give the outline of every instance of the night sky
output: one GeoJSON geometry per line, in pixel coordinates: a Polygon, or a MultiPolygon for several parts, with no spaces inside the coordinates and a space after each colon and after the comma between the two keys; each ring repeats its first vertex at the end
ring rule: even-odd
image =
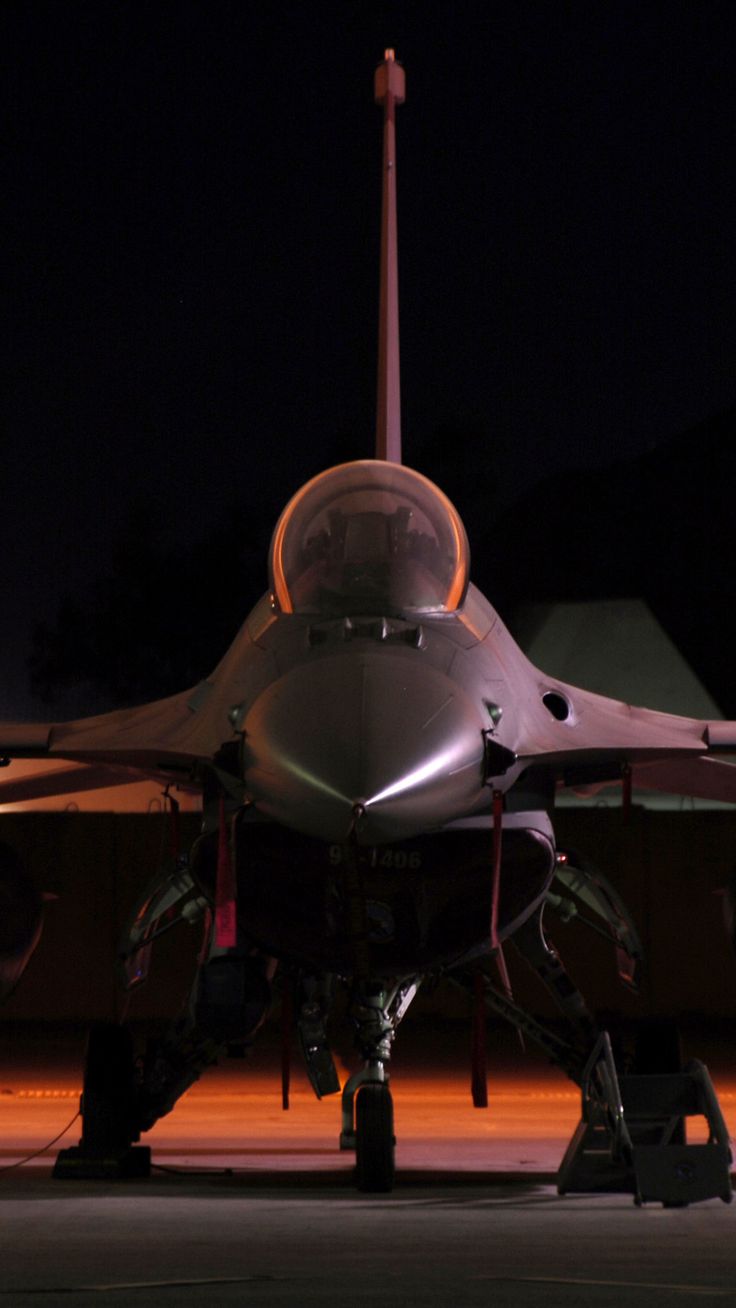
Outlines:
{"type": "MultiPolygon", "coordinates": [[[[607,478],[627,497],[626,469],[642,459],[667,488],[670,444],[735,406],[736,5],[705,0],[694,3],[298,4],[69,2],[5,4],[1,24],[6,152],[6,270],[2,461],[4,627],[1,706],[6,717],[31,712],[23,671],[34,615],[52,622],[63,595],[79,596],[110,566],[117,544],[144,523],[175,559],[226,521],[241,520],[244,539],[263,552],[263,575],[243,578],[241,617],[264,589],[267,527],[299,483],[331,462],[373,454],[382,115],[373,103],[372,71],[390,44],[407,71],[407,101],[397,116],[404,460],[431,475],[445,469],[461,513],[485,522],[482,549],[494,551],[493,520],[507,523],[549,485],[556,486],[554,535],[565,531],[565,479],[607,478]]],[[[208,624],[208,595],[189,593],[190,623],[208,624]]],[[[692,516],[673,505],[672,534],[688,531],[692,516]]],[[[612,567],[604,535],[590,544],[601,567],[612,567]]],[[[656,549],[669,548],[660,520],[656,549]]]]}

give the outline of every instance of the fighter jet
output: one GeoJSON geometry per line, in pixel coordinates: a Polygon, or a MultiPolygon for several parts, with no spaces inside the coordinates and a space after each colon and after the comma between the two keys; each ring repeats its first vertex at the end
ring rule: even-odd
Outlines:
{"type": "MultiPolygon", "coordinates": [[[[552,813],[560,787],[641,786],[736,803],[736,767],[717,754],[736,749],[736,723],[701,721],[622,703],[561,682],[532,665],[470,577],[469,545],[459,512],[435,484],[401,462],[396,221],[395,110],[405,97],[404,71],[389,50],[376,72],[375,92],[384,120],[377,433],[375,457],[331,467],[297,490],[275,525],[268,558],[269,585],[215,670],[192,689],[144,706],[74,721],[0,726],[0,753],[7,759],[47,759],[83,766],[0,784],[0,803],[148,778],[202,793],[202,832],[191,849],[160,875],[136,908],[119,955],[127,987],[144,982],[157,936],[182,922],[201,932],[198,972],[186,1014],[135,1063],[130,1033],[120,1025],[96,1027],[90,1037],[84,1080],[82,1141],[56,1164],[61,1175],[124,1174],[148,1169],[150,1151],[134,1144],[215,1059],[251,1039],[268,1012],[274,986],[294,995],[294,1018],[310,1081],[319,1097],[341,1091],[327,1033],[335,990],[343,992],[364,1066],[342,1087],[342,1148],[356,1150],[356,1181],[363,1190],[389,1190],[395,1166],[389,1062],[396,1029],[426,977],[451,976],[488,1009],[509,1019],[581,1083],[600,1033],[544,933],[544,908],[578,896],[613,938],[624,979],[635,983],[640,950],[634,927],[613,888],[583,863],[572,866],[556,846],[552,813]],[[510,938],[556,996],[567,1034],[536,1021],[514,1002],[502,951],[510,938]]],[[[2,976],[6,990],[16,981],[38,937],[39,908],[7,849],[0,870],[18,922],[3,945],[2,976]]],[[[482,1069],[475,1067],[474,1100],[484,1101],[482,1069]]]]}

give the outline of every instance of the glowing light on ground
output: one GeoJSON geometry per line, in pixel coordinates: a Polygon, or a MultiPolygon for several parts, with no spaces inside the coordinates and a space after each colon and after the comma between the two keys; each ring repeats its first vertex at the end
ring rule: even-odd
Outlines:
{"type": "MultiPolygon", "coordinates": [[[[525,1072],[523,1068],[504,1068],[489,1080],[489,1109],[476,1111],[471,1105],[468,1078],[458,1072],[414,1067],[396,1074],[392,1080],[397,1134],[397,1165],[400,1172],[469,1174],[524,1172],[553,1176],[580,1115],[580,1092],[553,1068],[525,1072]]],[[[274,1173],[298,1173],[301,1178],[311,1172],[350,1173],[354,1157],[338,1149],[340,1106],[338,1095],[318,1102],[300,1072],[295,1069],[289,1112],[281,1111],[279,1080],[274,1067],[227,1063],[213,1070],[184,1096],[173,1113],[156,1124],[142,1141],[152,1146],[154,1160],[165,1166],[230,1168],[267,1178],[274,1173]]],[[[0,1086],[0,1156],[5,1164],[40,1147],[61,1130],[78,1104],[79,1070],[66,1069],[63,1076],[49,1076],[50,1069],[33,1063],[16,1067],[0,1086]]],[[[736,1075],[714,1076],[727,1121],[736,1121],[736,1075]]],[[[695,1142],[705,1139],[705,1124],[690,1118],[687,1137],[695,1142]]],[[[62,1144],[75,1143],[81,1127],[77,1120],[62,1144]]],[[[36,1166],[50,1166],[56,1149],[36,1161],[36,1166]]]]}

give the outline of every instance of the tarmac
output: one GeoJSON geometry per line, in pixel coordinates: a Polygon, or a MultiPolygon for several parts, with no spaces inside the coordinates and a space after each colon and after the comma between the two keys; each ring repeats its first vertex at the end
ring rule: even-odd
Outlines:
{"type": "MultiPolygon", "coordinates": [[[[294,1066],[289,1112],[282,1111],[278,1046],[269,1039],[245,1061],[228,1061],[210,1071],[147,1136],[155,1166],[150,1179],[124,1182],[52,1180],[51,1169],[56,1150],[78,1139],[81,1033],[5,1026],[0,1044],[0,1301],[4,1305],[133,1305],[355,1305],[499,1306],[648,1305],[736,1301],[736,1206],[714,1200],[686,1208],[634,1207],[631,1195],[557,1195],[554,1175],[580,1112],[579,1092],[535,1054],[522,1055],[507,1042],[491,1049],[488,1110],[472,1108],[464,1033],[440,1033],[441,1057],[432,1058],[425,1031],[406,1041],[392,1075],[398,1140],[396,1186],[391,1194],[365,1195],[353,1189],[353,1156],[338,1149],[339,1103],[335,1097],[317,1102],[300,1069],[294,1066]],[[68,1130],[52,1148],[19,1166],[20,1161],[45,1145],[66,1126],[68,1130]]],[[[736,1078],[731,1057],[708,1059],[728,1124],[736,1120],[736,1078]]]]}

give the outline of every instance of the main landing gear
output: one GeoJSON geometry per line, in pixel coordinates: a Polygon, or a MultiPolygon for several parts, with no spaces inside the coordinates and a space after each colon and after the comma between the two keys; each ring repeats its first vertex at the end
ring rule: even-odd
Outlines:
{"type": "Polygon", "coordinates": [[[117,1179],[148,1176],[150,1172],[150,1147],[134,1145],[140,1137],[137,1123],[138,1093],[131,1035],[126,1027],[106,1022],[93,1027],[88,1038],[81,1105],[82,1133],[80,1145],[60,1151],[53,1170],[54,1178],[104,1178],[117,1179]]]}

